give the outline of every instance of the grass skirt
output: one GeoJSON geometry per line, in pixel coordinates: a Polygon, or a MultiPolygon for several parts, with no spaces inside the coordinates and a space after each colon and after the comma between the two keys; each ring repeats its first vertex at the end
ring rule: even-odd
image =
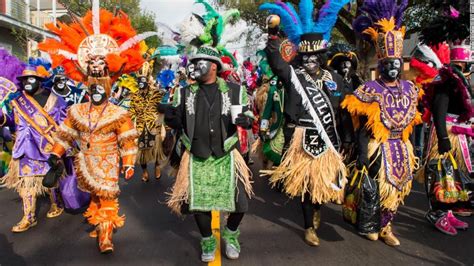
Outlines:
{"type": "Polygon", "coordinates": [[[50,190],[42,185],[43,175],[39,176],[35,176],[19,177],[19,160],[13,158],[10,162],[8,171],[6,175],[2,178],[1,178],[3,182],[5,182],[6,187],[10,189],[14,189],[21,197],[29,195],[36,197],[43,195],[50,190]]]}
{"type": "Polygon", "coordinates": [[[154,144],[152,148],[138,149],[137,156],[137,163],[141,165],[147,164],[150,163],[157,163],[166,159],[163,149],[162,139],[161,134],[156,134],[154,144]]]}
{"type": "Polygon", "coordinates": [[[305,194],[308,193],[310,198],[313,203],[318,204],[329,202],[335,202],[339,204],[343,203],[344,189],[337,189],[334,184],[337,184],[339,177],[342,177],[342,187],[348,182],[346,178],[347,174],[346,167],[340,154],[334,151],[329,149],[320,156],[316,158],[306,153],[303,148],[303,140],[304,128],[297,127],[294,133],[289,147],[283,157],[280,165],[272,170],[261,171],[262,175],[270,176],[270,182],[274,188],[279,183],[283,184],[284,191],[290,198],[298,197],[305,198],[305,194]]]}
{"type": "MultiPolygon", "coordinates": [[[[376,160],[381,159],[382,161],[381,166],[377,174],[373,178],[378,180],[379,186],[380,200],[382,209],[389,210],[395,212],[398,208],[399,205],[404,203],[405,197],[410,193],[412,186],[412,180],[408,181],[400,191],[393,185],[387,181],[386,174],[386,170],[383,162],[383,158],[381,143],[373,139],[369,142],[368,151],[368,157],[373,159],[370,164],[371,166],[376,160]]],[[[408,141],[404,143],[407,147],[410,167],[410,169],[417,169],[417,159],[414,153],[413,147],[411,143],[408,141]]]]}

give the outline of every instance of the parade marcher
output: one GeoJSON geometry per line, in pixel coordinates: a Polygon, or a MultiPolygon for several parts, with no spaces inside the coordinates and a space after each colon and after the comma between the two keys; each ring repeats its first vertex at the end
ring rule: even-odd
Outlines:
{"type": "Polygon", "coordinates": [[[143,172],[142,181],[149,182],[149,174],[147,168],[148,163],[154,163],[155,177],[158,180],[161,176],[161,164],[166,158],[163,152],[161,131],[162,125],[162,121],[160,121],[157,108],[163,97],[163,92],[155,86],[155,83],[152,78],[153,66],[153,61],[149,62],[145,62],[142,68],[137,75],[138,92],[133,95],[129,111],[137,129],[140,135],[138,142],[138,147],[137,164],[140,164],[143,172]]]}
{"type": "Polygon", "coordinates": [[[112,97],[109,99],[112,103],[125,109],[125,110],[129,110],[131,103],[131,99],[134,94],[138,92],[138,84],[135,78],[127,74],[121,76],[113,86],[113,90],[112,97]]]}
{"type": "Polygon", "coordinates": [[[356,19],[355,25],[359,33],[369,36],[374,45],[378,59],[378,66],[379,76],[373,81],[366,82],[345,99],[342,104],[353,116],[354,120],[358,122],[358,156],[356,164],[357,170],[367,174],[370,179],[378,181],[374,185],[378,186],[378,192],[368,200],[368,206],[373,206],[371,218],[356,223],[359,233],[374,241],[380,237],[387,245],[394,246],[400,245],[399,241],[392,232],[392,222],[399,206],[410,192],[412,186],[413,172],[417,163],[410,137],[415,125],[421,123],[421,115],[417,110],[418,104],[419,90],[411,81],[401,80],[403,44],[405,29],[402,25],[403,13],[406,7],[406,2],[399,3],[390,0],[376,1],[364,1],[362,9],[368,16],[362,15],[356,19]],[[370,20],[373,24],[364,23],[370,20]]]}
{"type": "Polygon", "coordinates": [[[346,181],[346,168],[339,150],[351,142],[353,130],[349,114],[342,111],[339,106],[345,95],[342,78],[337,74],[322,68],[326,61],[325,55],[331,32],[336,22],[339,10],[350,1],[330,1],[319,10],[319,17],[317,21],[313,21],[313,0],[301,0],[299,4],[299,14],[294,13],[287,5],[280,2],[263,4],[260,9],[267,10],[279,16],[270,16],[267,20],[269,34],[266,52],[272,71],[283,84],[285,91],[284,115],[285,121],[283,128],[285,143],[284,154],[280,164],[277,168],[262,172],[270,177],[270,182],[274,185],[281,183],[284,192],[292,198],[297,197],[301,202],[304,220],[305,240],[308,245],[317,246],[321,243],[316,233],[320,223],[320,207],[324,204],[330,202],[342,203],[344,188],[346,181]],[[279,24],[280,20],[286,34],[291,42],[298,46],[298,61],[294,67],[284,60],[280,52],[279,24]]]}
{"type": "Polygon", "coordinates": [[[468,43],[462,40],[469,37],[469,15],[467,3],[463,7],[462,2],[448,1],[441,6],[441,15],[433,20],[426,28],[422,30],[420,38],[422,42],[430,46],[443,64],[435,70],[435,77],[424,84],[425,94],[423,98],[424,107],[428,110],[426,118],[432,120],[428,138],[425,149],[424,167],[419,176],[424,179],[430,203],[430,208],[426,215],[429,222],[442,232],[449,235],[456,235],[458,229],[464,230],[468,228],[468,224],[456,218],[453,213],[464,216],[471,215],[471,211],[465,207],[469,197],[469,189],[465,183],[470,183],[469,174],[473,172],[469,148],[468,138],[474,136],[471,126],[469,122],[474,113],[471,101],[472,97],[471,87],[462,72],[470,72],[466,65],[472,61],[472,53],[468,43]],[[449,164],[458,168],[451,178],[445,177],[444,183],[437,182],[432,170],[434,164],[443,159],[447,160],[449,164]],[[448,42],[450,46],[448,50],[447,46],[448,42]]]}
{"type": "Polygon", "coordinates": [[[165,114],[165,121],[167,125],[181,132],[179,142],[182,143],[182,156],[176,180],[168,204],[173,211],[177,213],[185,212],[193,214],[202,237],[201,242],[201,261],[206,262],[214,261],[217,244],[211,228],[211,211],[225,211],[230,213],[227,220],[227,224],[222,235],[225,245],[225,254],[230,259],[236,259],[240,256],[239,226],[248,208],[248,197],[252,195],[251,174],[239,150],[240,145],[237,130],[238,126],[248,130],[251,126],[251,120],[245,113],[249,113],[247,103],[247,93],[240,85],[229,83],[218,77],[218,73],[223,70],[222,55],[215,47],[219,42],[220,36],[216,35],[217,39],[205,38],[218,29],[223,29],[225,23],[223,19],[216,19],[213,15],[219,15],[206,1],[196,1],[205,5],[208,11],[207,15],[200,17],[195,14],[181,25],[183,36],[187,36],[188,44],[192,43],[198,46],[197,50],[190,59],[189,76],[197,82],[175,92],[173,107],[168,107],[165,114]],[[201,31],[192,31],[198,27],[201,31]]]}
{"type": "Polygon", "coordinates": [[[64,75],[64,71],[61,67],[57,67],[59,68],[54,69],[52,79],[53,85],[51,89],[53,93],[54,93],[58,96],[63,98],[66,102],[68,106],[89,101],[89,97],[87,93],[86,87],[81,83],[76,84],[71,80],[64,75]]]}
{"type": "Polygon", "coordinates": [[[196,66],[194,73],[197,83],[182,89],[174,96],[179,98],[174,107],[169,108],[165,116],[165,122],[171,127],[182,131],[181,140],[186,150],[183,155],[175,184],[168,204],[176,212],[180,213],[182,208],[187,208],[194,215],[202,236],[201,244],[202,252],[201,259],[205,262],[213,261],[215,256],[216,242],[211,230],[211,209],[231,212],[223,235],[226,245],[225,250],[228,257],[235,260],[239,257],[240,247],[238,240],[239,232],[238,227],[248,207],[247,198],[252,192],[250,177],[251,174],[238,150],[239,142],[237,135],[237,125],[248,129],[251,125],[251,119],[244,115],[247,110],[247,99],[245,90],[236,84],[228,83],[216,76],[222,67],[218,51],[210,46],[201,46],[190,61],[196,66]],[[233,123],[231,116],[231,106],[239,106],[243,109],[233,123]]]}
{"type": "Polygon", "coordinates": [[[265,159],[269,160],[275,166],[280,164],[283,153],[284,139],[283,131],[284,119],[284,106],[285,98],[283,86],[276,76],[273,73],[270,68],[265,51],[256,52],[262,56],[262,58],[259,64],[260,73],[258,82],[260,86],[257,91],[256,98],[256,103],[259,116],[259,133],[262,143],[262,147],[261,148],[265,159]]]}
{"type": "Polygon", "coordinates": [[[20,222],[13,227],[12,231],[17,233],[26,231],[37,224],[36,212],[37,198],[46,193],[50,194],[51,207],[47,214],[48,218],[58,217],[64,210],[58,204],[56,190],[47,188],[42,185],[43,178],[49,169],[47,161],[54,145],[54,141],[51,135],[59,129],[58,125],[65,117],[66,103],[59,97],[42,87],[43,77],[36,72],[36,67],[30,66],[23,71],[22,75],[17,77],[21,84],[16,96],[9,104],[13,110],[12,114],[2,112],[3,125],[14,126],[16,136],[8,172],[3,178],[7,187],[14,189],[18,192],[23,202],[23,217],[20,222]]]}
{"type": "Polygon", "coordinates": [[[108,11],[98,7],[98,1],[93,1],[92,11],[87,12],[84,18],[76,20],[70,24],[46,24],[47,28],[59,37],[55,39],[46,39],[39,47],[50,54],[53,60],[53,66],[60,63],[64,66],[66,75],[80,81],[84,81],[90,90],[91,102],[71,106],[65,120],[60,127],[49,163],[54,171],[61,168],[58,159],[71,146],[78,145],[80,152],[76,155],[75,168],[78,175],[78,186],[91,194],[91,203],[84,215],[94,228],[89,236],[97,238],[100,253],[108,253],[113,251],[112,235],[114,231],[124,225],[125,216],[120,216],[118,197],[120,193],[119,182],[119,173],[123,172],[125,179],[130,179],[133,175],[138,148],[136,142],[138,134],[128,112],[122,108],[114,105],[108,101],[113,81],[121,75],[138,71],[144,62],[138,43],[151,34],[137,35],[126,14],[119,12],[115,15],[108,11]]]}
{"type": "Polygon", "coordinates": [[[330,59],[328,63],[329,67],[331,68],[343,77],[345,85],[352,91],[356,89],[362,84],[362,80],[357,73],[358,65],[359,64],[357,55],[347,47],[340,44],[331,46],[331,49],[333,54],[330,59]]]}

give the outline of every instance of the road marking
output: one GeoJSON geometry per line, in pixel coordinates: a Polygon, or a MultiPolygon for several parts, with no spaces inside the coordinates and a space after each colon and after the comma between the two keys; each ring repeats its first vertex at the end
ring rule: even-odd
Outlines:
{"type": "Polygon", "coordinates": [[[217,241],[217,246],[215,256],[215,260],[212,262],[208,263],[209,266],[221,266],[221,257],[220,238],[220,213],[217,211],[212,211],[212,223],[211,223],[213,234],[215,237],[217,241]]]}

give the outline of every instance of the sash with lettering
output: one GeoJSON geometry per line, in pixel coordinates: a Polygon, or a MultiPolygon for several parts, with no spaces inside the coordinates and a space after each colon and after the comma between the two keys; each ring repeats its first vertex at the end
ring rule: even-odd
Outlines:
{"type": "Polygon", "coordinates": [[[305,94],[309,103],[309,109],[313,109],[317,118],[313,116],[313,121],[308,121],[315,126],[305,128],[303,147],[306,152],[313,157],[317,157],[324,153],[328,149],[333,148],[336,150],[339,148],[340,142],[336,127],[335,115],[329,98],[323,89],[323,86],[327,86],[328,90],[333,90],[337,89],[337,84],[332,79],[331,74],[327,71],[324,70],[321,78],[315,81],[307,74],[302,72],[298,75],[300,81],[306,81],[305,84],[301,84],[305,94]]]}
{"type": "Polygon", "coordinates": [[[34,99],[32,99],[23,93],[16,98],[16,99],[12,101],[12,105],[17,108],[19,115],[25,120],[43,137],[47,140],[48,144],[53,145],[54,141],[51,134],[58,126],[57,124],[49,114],[42,107],[37,104],[33,103],[34,99]]]}

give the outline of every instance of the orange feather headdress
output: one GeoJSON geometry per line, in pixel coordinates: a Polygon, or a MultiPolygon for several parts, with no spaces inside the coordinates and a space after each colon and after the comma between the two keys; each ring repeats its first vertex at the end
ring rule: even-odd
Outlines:
{"type": "Polygon", "coordinates": [[[39,49],[50,54],[52,59],[53,67],[62,66],[65,70],[65,74],[76,81],[83,82],[87,82],[88,77],[86,72],[88,55],[98,55],[104,57],[110,74],[112,79],[115,79],[121,75],[133,72],[139,70],[144,62],[139,43],[146,38],[158,34],[155,32],[147,32],[137,35],[127,15],[120,11],[116,16],[106,10],[98,8],[98,2],[83,18],[79,18],[72,23],[68,24],[57,22],[57,25],[50,23],[46,25],[47,29],[56,34],[59,38],[49,38],[39,45],[39,49]]]}

